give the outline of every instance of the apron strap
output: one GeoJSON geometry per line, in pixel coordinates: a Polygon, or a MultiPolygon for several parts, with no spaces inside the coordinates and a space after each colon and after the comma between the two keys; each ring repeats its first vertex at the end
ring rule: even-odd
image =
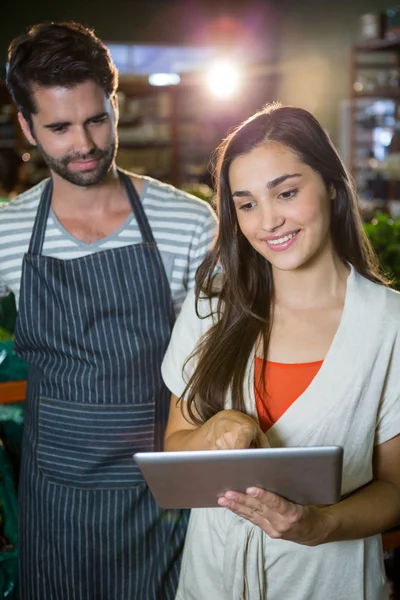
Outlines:
{"type": "MultiPolygon", "coordinates": [[[[42,252],[48,217],[50,209],[53,187],[53,182],[50,177],[43,190],[40,201],[33,228],[28,251],[30,255],[40,255],[42,252]]],[[[143,205],[137,192],[133,185],[130,177],[124,171],[117,169],[120,180],[124,187],[131,205],[133,213],[137,221],[142,237],[143,242],[156,244],[147,218],[144,211],[143,205]]]]}
{"type": "Polygon", "coordinates": [[[43,190],[35,220],[30,241],[28,253],[31,255],[40,255],[42,251],[47,223],[51,202],[53,183],[51,178],[46,184],[43,190]]]}
{"type": "Polygon", "coordinates": [[[124,187],[132,207],[133,212],[139,227],[142,237],[143,242],[150,243],[155,243],[154,237],[146,215],[142,203],[129,175],[122,170],[118,169],[120,180],[124,187]]]}

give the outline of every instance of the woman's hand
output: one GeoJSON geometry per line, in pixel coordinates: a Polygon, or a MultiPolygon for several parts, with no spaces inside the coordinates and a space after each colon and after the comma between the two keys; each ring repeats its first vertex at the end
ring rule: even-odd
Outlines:
{"type": "Polygon", "coordinates": [[[233,410],[225,410],[218,413],[206,422],[204,426],[208,449],[245,449],[253,447],[261,447],[265,448],[269,447],[268,439],[259,426],[252,418],[239,411],[233,410]]]}
{"type": "Polygon", "coordinates": [[[328,514],[322,509],[315,506],[304,506],[293,503],[273,493],[257,488],[248,488],[245,493],[240,493],[229,491],[218,500],[218,505],[226,507],[239,516],[259,527],[270,537],[274,539],[282,539],[309,546],[313,546],[323,543],[329,537],[333,524],[328,514]]]}
{"type": "Polygon", "coordinates": [[[182,409],[178,398],[172,394],[169,418],[166,430],[164,448],[167,451],[198,450],[233,449],[244,449],[258,447],[265,448],[269,447],[268,439],[254,419],[240,411],[232,410],[222,410],[200,426],[192,422],[187,414],[184,403],[182,409]]]}

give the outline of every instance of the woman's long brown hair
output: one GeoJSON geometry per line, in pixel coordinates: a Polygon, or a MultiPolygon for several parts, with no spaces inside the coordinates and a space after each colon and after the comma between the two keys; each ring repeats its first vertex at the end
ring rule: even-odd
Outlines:
{"type": "Polygon", "coordinates": [[[188,360],[194,360],[196,366],[184,392],[189,416],[195,423],[201,424],[223,409],[229,391],[232,399],[232,408],[245,412],[245,397],[244,384],[246,369],[251,352],[258,340],[262,340],[263,356],[267,360],[274,300],[274,285],[271,266],[249,243],[239,228],[229,185],[229,171],[232,160],[267,142],[278,142],[296,153],[300,160],[321,176],[327,188],[334,185],[336,197],[331,203],[331,235],[336,253],[343,261],[351,264],[361,275],[374,282],[386,284],[386,280],[379,270],[378,262],[363,228],[355,192],[349,176],[328,135],[313,116],[308,111],[298,108],[272,104],[243,123],[226,138],[218,149],[215,172],[217,209],[219,216],[219,229],[215,244],[199,268],[196,277],[196,310],[198,315],[199,297],[204,304],[204,295],[213,300],[215,323],[205,334],[188,360]],[[215,271],[222,268],[223,276],[222,285],[215,285],[215,271]]]}

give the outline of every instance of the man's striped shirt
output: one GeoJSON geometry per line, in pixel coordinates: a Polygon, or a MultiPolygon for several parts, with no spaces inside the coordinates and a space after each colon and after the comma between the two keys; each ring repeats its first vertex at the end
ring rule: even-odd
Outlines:
{"type": "MultiPolygon", "coordinates": [[[[156,242],[160,251],[170,285],[175,311],[178,313],[188,290],[194,286],[195,273],[211,244],[216,232],[216,218],[208,204],[173,187],[145,176],[141,197],[142,203],[156,242]]],[[[15,293],[17,304],[20,288],[23,255],[27,252],[39,203],[46,179],[33,188],[18,196],[0,209],[0,282],[15,293]]],[[[50,208],[42,254],[63,260],[67,260],[122,246],[139,243],[143,240],[135,218],[132,213],[122,226],[105,238],[89,244],[78,240],[67,232],[50,208]]]]}

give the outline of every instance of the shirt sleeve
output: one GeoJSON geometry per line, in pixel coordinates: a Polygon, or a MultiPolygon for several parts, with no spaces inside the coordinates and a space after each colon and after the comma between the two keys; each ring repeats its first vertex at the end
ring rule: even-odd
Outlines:
{"type": "MultiPolygon", "coordinates": [[[[1,274],[0,275],[0,298],[5,296],[7,295],[9,291],[5,283],[2,279],[1,274]]],[[[6,203],[1,203],[0,201],[0,212],[6,205],[6,203]]]]}
{"type": "Polygon", "coordinates": [[[205,257],[213,242],[217,231],[217,219],[215,214],[211,207],[208,205],[206,215],[197,226],[191,247],[189,253],[189,259],[187,285],[187,289],[192,289],[195,284],[195,277],[197,269],[205,257]]]}
{"type": "Polygon", "coordinates": [[[8,295],[9,291],[6,285],[1,279],[1,276],[0,279],[0,298],[4,297],[4,296],[8,295]]]}
{"type": "Polygon", "coordinates": [[[375,445],[379,445],[387,441],[400,434],[400,391],[395,389],[392,395],[383,398],[379,409],[375,437],[375,445]]]}
{"type": "MultiPolygon", "coordinates": [[[[171,392],[179,397],[182,395],[189,380],[194,371],[195,365],[195,359],[186,362],[188,358],[196,347],[199,341],[208,328],[212,323],[211,316],[199,317],[196,313],[195,294],[193,289],[188,294],[184,302],[180,313],[176,321],[168,347],[161,368],[163,378],[166,385],[171,392]]],[[[204,300],[199,302],[199,309],[200,313],[205,315],[210,312],[210,304],[208,300],[204,300]]]]}

